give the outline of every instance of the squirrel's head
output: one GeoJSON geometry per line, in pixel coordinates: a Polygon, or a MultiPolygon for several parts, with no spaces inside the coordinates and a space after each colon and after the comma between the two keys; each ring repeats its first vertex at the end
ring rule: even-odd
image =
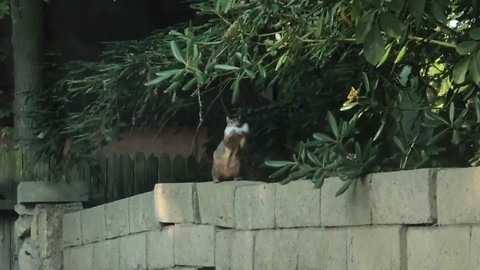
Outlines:
{"type": "Polygon", "coordinates": [[[240,118],[231,118],[228,116],[227,115],[226,120],[227,127],[239,127],[241,126],[241,122],[240,118]]]}

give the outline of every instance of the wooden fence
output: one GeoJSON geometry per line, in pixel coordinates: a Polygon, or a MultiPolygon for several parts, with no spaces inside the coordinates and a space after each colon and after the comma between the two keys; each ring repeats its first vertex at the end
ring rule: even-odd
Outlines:
{"type": "Polygon", "coordinates": [[[34,162],[28,155],[22,154],[19,150],[11,151],[0,149],[0,194],[11,200],[16,200],[16,187],[21,178],[30,181],[90,181],[92,204],[104,203],[139,194],[153,189],[155,183],[182,182],[196,182],[209,179],[209,164],[204,162],[198,162],[194,156],[185,157],[179,154],[173,158],[165,154],[158,157],[153,155],[145,156],[142,152],[134,155],[124,154],[105,156],[98,156],[99,166],[91,167],[85,161],[77,164],[64,173],[59,174],[58,171],[49,170],[50,166],[49,162],[41,161],[34,162]]]}

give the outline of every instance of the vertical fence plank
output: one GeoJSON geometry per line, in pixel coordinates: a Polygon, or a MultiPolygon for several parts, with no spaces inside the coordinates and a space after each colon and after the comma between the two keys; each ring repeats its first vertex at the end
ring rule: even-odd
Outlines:
{"type": "Polygon", "coordinates": [[[196,182],[200,179],[197,179],[198,175],[198,173],[197,160],[195,156],[191,155],[187,158],[187,163],[186,167],[187,173],[186,179],[191,182],[196,182]]]}
{"type": "Polygon", "coordinates": [[[146,188],[145,189],[146,183],[146,164],[145,157],[143,153],[138,152],[135,156],[134,165],[134,177],[133,190],[134,194],[139,194],[143,192],[146,188]]]}
{"type": "Polygon", "coordinates": [[[170,158],[167,154],[162,154],[159,159],[159,177],[158,182],[161,183],[168,183],[173,182],[172,179],[172,162],[170,158]]]}
{"type": "Polygon", "coordinates": [[[7,179],[6,178],[5,173],[6,163],[5,165],[6,159],[6,150],[0,144],[0,196],[7,196],[7,193],[9,193],[11,189],[11,184],[13,183],[7,179]]]}
{"type": "Polygon", "coordinates": [[[11,223],[10,219],[4,218],[0,218],[0,266],[9,266],[11,265],[11,261],[12,256],[11,251],[12,253],[11,246],[11,223]]]}
{"type": "Polygon", "coordinates": [[[181,155],[176,155],[173,161],[172,166],[172,174],[175,181],[176,182],[186,182],[186,162],[185,158],[181,155]]]}
{"type": "Polygon", "coordinates": [[[92,199],[95,203],[102,204],[107,202],[106,198],[107,186],[107,160],[104,155],[100,154],[98,156],[98,166],[94,172],[92,172],[92,186],[91,184],[92,199]]]}
{"type": "Polygon", "coordinates": [[[116,169],[116,155],[114,154],[107,158],[107,178],[106,197],[106,201],[109,202],[113,201],[118,197],[116,193],[116,187],[117,183],[116,174],[117,176],[116,169]]]}
{"type": "Polygon", "coordinates": [[[150,154],[147,160],[146,165],[146,191],[150,191],[154,189],[154,187],[158,180],[158,175],[159,159],[152,154],[150,154]]]}
{"type": "Polygon", "coordinates": [[[120,175],[121,180],[122,194],[122,198],[128,197],[133,195],[132,193],[133,187],[132,189],[133,183],[133,164],[132,160],[129,155],[130,154],[123,154],[120,156],[121,172],[121,177],[120,175]]]}

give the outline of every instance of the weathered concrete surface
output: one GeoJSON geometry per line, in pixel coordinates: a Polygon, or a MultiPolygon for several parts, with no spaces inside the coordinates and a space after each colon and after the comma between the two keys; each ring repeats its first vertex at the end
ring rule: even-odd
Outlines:
{"type": "MultiPolygon", "coordinates": [[[[377,269],[399,270],[406,269],[405,242],[405,229],[400,226],[363,226],[361,227],[351,227],[347,229],[347,256],[348,260],[347,269],[350,270],[377,269]]],[[[423,269],[421,268],[410,268],[413,269],[423,269]]]]}
{"type": "Polygon", "coordinates": [[[72,202],[83,202],[88,201],[89,195],[89,186],[87,181],[59,182],[31,181],[33,182],[19,182],[17,189],[17,204],[28,203],[45,203],[49,202],[53,203],[72,202]]]}
{"type": "Polygon", "coordinates": [[[106,235],[105,212],[105,205],[101,205],[92,208],[86,209],[81,212],[81,218],[82,242],[85,244],[100,241],[106,239],[106,235]]]}
{"type": "Polygon", "coordinates": [[[146,269],[147,254],[146,245],[146,233],[139,233],[135,234],[126,236],[119,238],[120,244],[120,253],[119,270],[139,270],[146,269]]]}
{"type": "Polygon", "coordinates": [[[236,188],[240,186],[259,184],[261,182],[245,181],[228,181],[215,184],[213,182],[197,183],[196,186],[198,197],[198,201],[201,224],[210,224],[230,228],[235,228],[235,213],[234,209],[235,195],[236,188]]]}
{"type": "Polygon", "coordinates": [[[76,211],[76,212],[65,214],[63,218],[63,243],[65,247],[81,245],[82,244],[81,221],[81,211],[76,211]]]}
{"type": "Polygon", "coordinates": [[[437,217],[436,208],[436,194],[435,173],[429,169],[422,169],[418,170],[414,170],[372,174],[372,220],[374,224],[422,224],[435,222],[437,217]]]}
{"type": "Polygon", "coordinates": [[[320,226],[320,189],[314,189],[314,186],[312,182],[308,180],[300,180],[291,182],[286,185],[276,184],[275,207],[275,222],[277,227],[282,227],[286,228],[291,227],[295,227],[320,226]]]}
{"type": "Polygon", "coordinates": [[[161,231],[153,231],[147,232],[147,265],[148,269],[157,269],[169,267],[173,267],[175,265],[174,260],[174,232],[175,226],[164,227],[161,231]]]}
{"type": "Polygon", "coordinates": [[[175,242],[174,246],[175,252],[175,265],[196,266],[203,266],[210,267],[214,266],[215,248],[215,227],[210,225],[175,225],[175,242]]]}
{"type": "Polygon", "coordinates": [[[151,230],[155,230],[160,228],[160,222],[156,219],[156,215],[154,207],[154,203],[153,192],[148,192],[146,193],[140,194],[129,198],[129,207],[130,225],[129,225],[131,233],[140,232],[151,230]]]}
{"type": "Polygon", "coordinates": [[[437,175],[438,224],[471,224],[480,222],[480,168],[476,167],[477,168],[464,168],[458,169],[454,168],[450,169],[440,170],[437,175]]]}
{"type": "Polygon", "coordinates": [[[255,236],[254,259],[254,269],[264,269],[266,270],[271,269],[275,270],[280,269],[297,269],[298,259],[298,229],[286,229],[284,230],[263,230],[257,231],[255,236]]]}
{"type": "MultiPolygon", "coordinates": [[[[480,226],[476,225],[471,227],[470,242],[469,246],[470,250],[469,255],[469,265],[470,269],[474,269],[479,267],[480,265],[480,255],[479,257],[480,251],[480,226]]],[[[465,230],[468,229],[464,226],[459,227],[465,230]]]]}
{"type": "Polygon", "coordinates": [[[235,223],[237,229],[253,229],[274,228],[275,224],[274,216],[275,204],[275,184],[259,184],[261,185],[243,186],[237,187],[235,194],[235,223]]]}
{"type": "MultiPolygon", "coordinates": [[[[107,238],[114,238],[120,236],[126,235],[130,233],[129,203],[129,199],[128,198],[119,200],[105,205],[105,214],[106,228],[107,238]]],[[[137,209],[137,211],[141,211],[141,209],[137,209]]],[[[140,215],[137,212],[136,215],[140,215]]],[[[139,220],[135,222],[141,222],[139,220]]]]}
{"type": "Polygon", "coordinates": [[[336,193],[344,183],[338,178],[326,178],[324,184],[321,190],[321,221],[323,226],[339,226],[360,225],[371,224],[371,180],[369,175],[364,179],[356,180],[341,196],[335,197],[336,193]]]}
{"type": "Polygon", "coordinates": [[[298,269],[312,270],[319,269],[334,269],[338,270],[347,269],[347,254],[346,250],[347,240],[347,228],[330,229],[310,228],[308,229],[303,229],[299,230],[298,252],[299,256],[298,269]]]}
{"type": "MultiPolygon", "coordinates": [[[[470,265],[469,257],[470,253],[470,231],[468,226],[449,226],[443,227],[439,227],[409,227],[407,233],[407,243],[408,269],[436,270],[439,269],[453,269],[458,270],[477,269],[479,265],[470,265]]],[[[478,252],[472,256],[478,259],[478,252]]]]}
{"type": "Polygon", "coordinates": [[[120,245],[120,238],[116,238],[118,239],[113,239],[101,242],[95,243],[93,249],[93,264],[95,270],[104,270],[119,269],[120,251],[119,249],[120,245]]]}
{"type": "Polygon", "coordinates": [[[93,244],[87,244],[89,245],[80,246],[76,247],[66,248],[63,253],[64,266],[64,270],[90,270],[94,269],[93,266],[93,244]]]}
{"type": "Polygon", "coordinates": [[[163,223],[194,223],[198,221],[198,205],[195,189],[195,184],[191,183],[168,183],[164,184],[156,184],[154,191],[154,206],[158,220],[163,223]]]}
{"type": "Polygon", "coordinates": [[[230,270],[253,269],[254,231],[217,230],[215,237],[215,266],[216,270],[230,270]]]}

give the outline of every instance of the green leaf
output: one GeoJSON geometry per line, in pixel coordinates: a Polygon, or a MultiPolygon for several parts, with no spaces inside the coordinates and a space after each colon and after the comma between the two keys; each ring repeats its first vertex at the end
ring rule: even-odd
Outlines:
{"type": "Polygon", "coordinates": [[[172,40],[170,43],[171,50],[176,60],[183,63],[185,63],[185,61],[175,41],[172,40]]]}
{"type": "Polygon", "coordinates": [[[475,98],[475,109],[477,121],[475,122],[480,123],[480,99],[477,95],[475,98]]]}
{"type": "Polygon", "coordinates": [[[241,76],[240,76],[236,78],[232,86],[233,89],[231,102],[234,104],[237,102],[239,97],[241,76]]]}
{"type": "Polygon", "coordinates": [[[177,90],[181,85],[181,83],[179,82],[174,82],[163,92],[166,93],[171,93],[177,90]]]}
{"type": "Polygon", "coordinates": [[[175,75],[176,75],[183,70],[181,69],[175,69],[173,70],[169,70],[155,73],[158,77],[152,80],[147,82],[143,85],[148,86],[149,86],[158,84],[163,81],[170,78],[175,75]]]}
{"type": "Polygon", "coordinates": [[[337,197],[343,194],[349,187],[349,186],[353,183],[354,179],[348,179],[337,192],[336,191],[335,197],[337,197]]]}
{"type": "Polygon", "coordinates": [[[385,34],[391,37],[396,38],[400,37],[402,35],[403,23],[400,19],[399,19],[393,14],[389,12],[381,12],[379,16],[380,25],[385,34]]]}
{"type": "Polygon", "coordinates": [[[458,54],[462,55],[466,55],[473,52],[478,45],[479,44],[478,42],[469,40],[469,41],[462,42],[458,44],[456,44],[456,50],[458,54]]]}
{"type": "Polygon", "coordinates": [[[391,11],[396,12],[394,13],[399,13],[403,8],[404,4],[404,0],[391,0],[389,1],[385,1],[384,3],[385,7],[391,11]]]}
{"type": "Polygon", "coordinates": [[[182,90],[186,91],[190,91],[196,84],[196,78],[193,78],[189,80],[182,88],[182,90]]]}
{"type": "Polygon", "coordinates": [[[215,70],[228,71],[238,70],[239,68],[237,67],[225,64],[217,64],[214,66],[215,70]]]}
{"type": "Polygon", "coordinates": [[[443,6],[439,4],[435,3],[433,3],[429,6],[431,6],[431,10],[433,15],[439,22],[446,23],[448,19],[443,6]]]}
{"type": "Polygon", "coordinates": [[[290,166],[295,165],[295,162],[289,161],[280,161],[268,160],[263,163],[268,167],[273,167],[277,168],[279,167],[290,166]]]}
{"type": "Polygon", "coordinates": [[[480,50],[477,50],[477,51],[474,57],[473,55],[472,58],[470,62],[468,72],[469,72],[469,76],[474,83],[478,86],[480,86],[480,50]]]}
{"type": "Polygon", "coordinates": [[[323,185],[326,177],[322,175],[320,178],[316,179],[314,179],[314,188],[322,188],[323,185]]]}
{"type": "Polygon", "coordinates": [[[474,27],[476,28],[472,28],[469,33],[470,38],[474,40],[480,41],[480,27],[474,27]]]}
{"type": "Polygon", "coordinates": [[[407,48],[407,47],[405,44],[401,49],[396,58],[394,62],[395,64],[402,60],[406,52],[407,48]]]}
{"type": "Polygon", "coordinates": [[[371,30],[368,34],[363,44],[364,55],[367,61],[374,66],[378,64],[385,52],[385,42],[379,29],[378,25],[374,25],[371,30]]]}
{"type": "Polygon", "coordinates": [[[377,65],[376,64],[377,69],[379,67],[387,60],[390,53],[391,47],[392,47],[392,43],[388,43],[390,44],[387,44],[386,49],[384,54],[377,65]]]}
{"type": "Polygon", "coordinates": [[[458,144],[461,140],[459,132],[455,129],[456,130],[453,130],[452,138],[451,142],[455,145],[459,145],[458,144]]]}
{"type": "Polygon", "coordinates": [[[338,138],[339,136],[339,132],[337,123],[333,115],[329,110],[327,113],[327,115],[328,121],[330,125],[332,131],[335,137],[338,138]]]}
{"type": "Polygon", "coordinates": [[[403,153],[407,152],[406,151],[405,147],[398,137],[396,135],[395,137],[394,135],[393,140],[396,145],[402,152],[403,153]]]}
{"type": "Polygon", "coordinates": [[[230,9],[232,5],[233,1],[234,0],[216,0],[215,7],[216,10],[220,12],[227,13],[230,9]]]}
{"type": "Polygon", "coordinates": [[[450,105],[449,112],[449,116],[450,124],[453,124],[454,120],[455,110],[455,106],[453,102],[450,105]]]}
{"type": "Polygon", "coordinates": [[[313,138],[323,143],[330,142],[337,142],[334,139],[327,135],[326,134],[317,132],[313,134],[313,138]]]}
{"type": "Polygon", "coordinates": [[[453,79],[457,84],[461,84],[465,82],[465,78],[469,65],[470,61],[470,57],[468,56],[466,56],[461,59],[455,65],[452,73],[453,79]]]}
{"type": "Polygon", "coordinates": [[[411,7],[416,19],[416,25],[419,26],[424,14],[426,2],[426,0],[410,0],[411,7]]]}
{"type": "Polygon", "coordinates": [[[368,12],[358,19],[357,24],[355,30],[355,35],[356,43],[358,44],[363,43],[367,35],[370,31],[372,27],[372,24],[375,13],[373,11],[369,11],[371,12],[368,12]]]}
{"type": "Polygon", "coordinates": [[[367,74],[364,72],[362,72],[362,76],[364,84],[365,84],[365,88],[366,92],[371,92],[370,84],[367,74]]]}
{"type": "Polygon", "coordinates": [[[279,177],[287,172],[291,167],[292,166],[286,166],[282,167],[278,170],[269,176],[269,179],[274,179],[279,177]]]}

